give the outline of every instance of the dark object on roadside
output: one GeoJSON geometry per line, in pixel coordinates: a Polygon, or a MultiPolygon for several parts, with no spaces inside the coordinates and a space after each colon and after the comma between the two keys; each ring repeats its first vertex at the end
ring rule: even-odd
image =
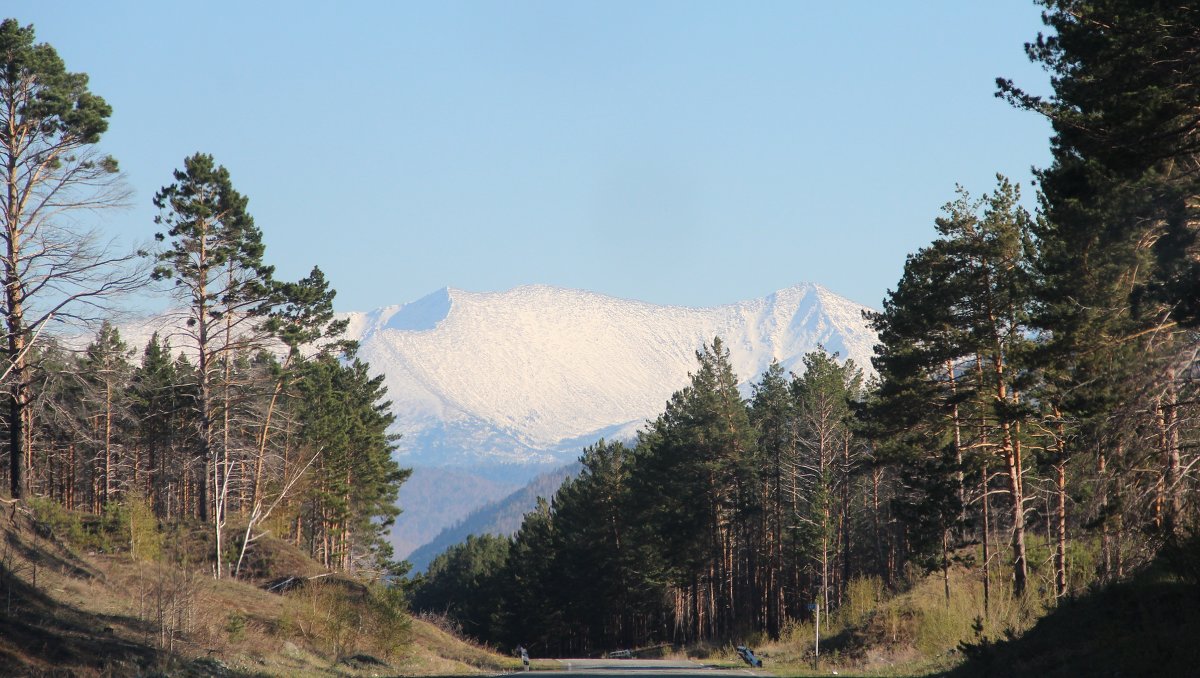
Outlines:
{"type": "Polygon", "coordinates": [[[632,651],[628,649],[623,649],[621,650],[616,650],[609,652],[607,656],[611,659],[628,659],[632,658],[632,651]]]}
{"type": "Polygon", "coordinates": [[[525,672],[530,670],[530,661],[529,657],[528,652],[522,645],[518,645],[516,650],[522,660],[525,672]]]}
{"type": "Polygon", "coordinates": [[[387,663],[380,659],[364,653],[358,653],[348,657],[343,658],[338,662],[357,670],[365,670],[377,667],[390,667],[387,663]]]}
{"type": "Polygon", "coordinates": [[[745,646],[737,646],[735,649],[740,658],[752,667],[762,668],[762,661],[754,655],[754,653],[752,649],[745,646]]]}

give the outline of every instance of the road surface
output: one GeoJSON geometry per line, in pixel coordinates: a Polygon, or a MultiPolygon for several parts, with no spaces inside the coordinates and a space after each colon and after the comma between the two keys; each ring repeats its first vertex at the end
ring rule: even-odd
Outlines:
{"type": "Polygon", "coordinates": [[[687,660],[633,659],[558,659],[561,666],[560,670],[530,672],[530,678],[547,678],[552,676],[563,678],[627,678],[649,676],[657,676],[665,678],[685,678],[692,676],[707,678],[730,677],[747,678],[752,675],[764,678],[770,675],[761,670],[718,668],[687,660]]]}

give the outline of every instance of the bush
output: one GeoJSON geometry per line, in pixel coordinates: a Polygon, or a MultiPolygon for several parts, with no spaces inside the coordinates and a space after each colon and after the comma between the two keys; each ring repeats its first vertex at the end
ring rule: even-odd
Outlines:
{"type": "Polygon", "coordinates": [[[121,525],[122,529],[128,529],[130,553],[133,558],[139,560],[158,561],[162,558],[164,537],[157,518],[148,499],[140,495],[131,495],[123,502],[125,522],[121,525]]]}
{"type": "Polygon", "coordinates": [[[230,641],[235,643],[239,642],[245,638],[247,622],[246,617],[238,613],[230,613],[227,618],[225,629],[230,641]]]}
{"type": "Polygon", "coordinates": [[[301,631],[310,642],[321,651],[340,659],[360,650],[390,657],[398,655],[409,643],[410,621],[402,589],[378,584],[366,586],[347,580],[309,581],[296,594],[300,607],[296,622],[301,631]]]}
{"type": "Polygon", "coordinates": [[[68,511],[52,499],[43,497],[32,497],[27,502],[32,512],[34,520],[40,530],[45,532],[44,536],[55,538],[76,548],[86,548],[86,534],[79,514],[68,511]]]}
{"type": "Polygon", "coordinates": [[[371,608],[368,632],[374,641],[376,651],[388,656],[395,656],[409,643],[411,624],[407,609],[407,602],[404,592],[400,587],[377,584],[371,587],[368,601],[371,608]]]}
{"type": "Polygon", "coordinates": [[[1162,550],[1162,557],[1163,563],[1168,571],[1177,576],[1186,583],[1193,585],[1200,585],[1200,528],[1191,528],[1183,536],[1169,540],[1162,550]]]}
{"type": "Polygon", "coordinates": [[[846,602],[839,611],[839,623],[845,628],[856,626],[865,622],[881,603],[884,599],[885,589],[882,579],[877,576],[853,578],[846,587],[846,602]]]}
{"type": "Polygon", "coordinates": [[[35,523],[45,536],[55,538],[77,549],[113,553],[127,551],[134,559],[156,561],[162,557],[163,537],[158,521],[148,500],[139,495],[130,495],[121,501],[108,503],[100,516],[87,515],[67,510],[51,498],[33,497],[28,501],[35,523]]]}

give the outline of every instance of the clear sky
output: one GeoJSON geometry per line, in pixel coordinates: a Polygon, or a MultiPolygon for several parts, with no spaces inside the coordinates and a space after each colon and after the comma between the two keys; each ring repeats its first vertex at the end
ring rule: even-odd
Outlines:
{"type": "Polygon", "coordinates": [[[801,281],[814,281],[856,301],[876,307],[899,278],[906,254],[930,241],[935,218],[958,182],[977,195],[992,190],[996,171],[1020,181],[1030,198],[1030,167],[1048,164],[1048,124],[993,97],[995,76],[1011,77],[1032,91],[1046,91],[1048,77],[1026,59],[1022,46],[1043,28],[1032,1],[711,2],[587,1],[433,2],[199,2],[6,0],[2,13],[34,28],[115,110],[101,147],[118,158],[135,193],[135,205],[105,223],[127,243],[148,240],[154,233],[152,196],[192,152],[208,152],[229,169],[265,236],[268,258],[282,277],[297,278],[319,264],[338,291],[338,310],[362,310],[411,301],[443,286],[490,292],[532,282],[571,287],[658,303],[705,306],[757,297],[801,281]]]}

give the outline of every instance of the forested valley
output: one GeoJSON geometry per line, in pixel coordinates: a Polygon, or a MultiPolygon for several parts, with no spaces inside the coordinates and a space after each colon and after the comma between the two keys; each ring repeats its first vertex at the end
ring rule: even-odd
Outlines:
{"type": "MultiPolygon", "coordinates": [[[[880,337],[872,365],[856,365],[822,349],[808,354],[794,375],[775,362],[763,375],[735,375],[720,336],[701,347],[691,379],[633,441],[599,441],[582,452],[582,471],[528,514],[514,537],[474,536],[435,559],[428,571],[380,594],[379,624],[399,628],[403,606],[444,617],[470,638],[507,649],[523,644],[542,656],[594,655],[614,648],[730,643],[749,638],[777,639],[856,604],[864,590],[895,593],[939,577],[947,603],[965,571],[981,640],[1014,631],[1012,618],[1130,578],[1167,553],[1194,585],[1200,562],[1200,240],[1200,15],[1189,3],[1043,0],[1048,33],[1025,46],[1030,58],[1051,73],[1053,93],[1042,97],[1000,78],[996,96],[1052,123],[1052,163],[1037,171],[1033,197],[1002,175],[979,196],[959,188],[935,221],[935,239],[907,257],[901,278],[868,320],[880,337]]],[[[98,149],[113,109],[28,28],[9,18],[0,24],[0,270],[4,286],[0,476],[9,523],[21,511],[56,542],[204,571],[214,579],[250,579],[268,539],[289,544],[328,569],[393,583],[406,573],[382,537],[398,513],[395,496],[409,474],[396,463],[386,391],[333,314],[334,291],[318,266],[299,281],[278,280],[248,206],[226,169],[205,152],[189,156],[154,195],[153,247],[121,252],[83,217],[126,205],[130,193],[114,159],[98,149]],[[153,289],[172,298],[171,327],[140,346],[126,343],[112,314],[122,296],[153,289]]],[[[160,650],[187,630],[159,614],[160,650]]],[[[6,594],[19,580],[3,551],[6,594]]],[[[222,634],[244,634],[245,621],[229,617],[222,634]]],[[[335,657],[352,647],[338,635],[335,657]]]]}
{"type": "Polygon", "coordinates": [[[850,603],[862,586],[900,591],[928,573],[943,578],[948,605],[952,570],[965,571],[978,598],[977,635],[1014,632],[992,620],[1014,605],[1045,610],[1075,595],[1130,577],[1165,552],[1194,564],[1198,548],[1197,465],[1200,326],[1200,163],[1200,16],[1186,3],[1044,1],[1049,33],[1027,45],[1028,56],[1052,75],[1053,95],[1038,97],[998,78],[997,97],[1051,122],[1053,163],[1037,172],[1037,209],[1026,208],[1018,186],[1003,177],[979,198],[960,188],[936,220],[936,239],[907,258],[902,277],[869,320],[879,335],[872,375],[821,350],[809,355],[795,376],[774,365],[743,394],[719,337],[699,351],[690,385],[675,394],[634,443],[601,442],[583,451],[583,472],[527,516],[514,538],[475,537],[441,555],[414,584],[413,607],[446,615],[476,639],[564,657],[626,647],[778,637],[850,603]]]}

